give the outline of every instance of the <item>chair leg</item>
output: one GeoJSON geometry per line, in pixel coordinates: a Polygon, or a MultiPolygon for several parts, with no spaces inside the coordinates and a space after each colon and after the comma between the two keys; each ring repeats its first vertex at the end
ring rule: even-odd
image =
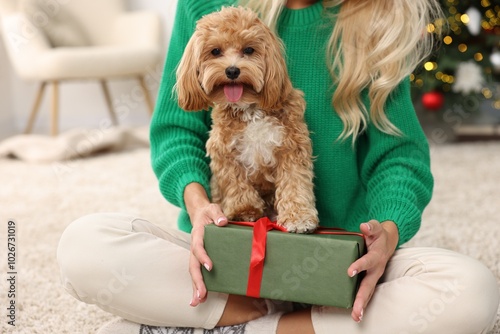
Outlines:
{"type": "Polygon", "coordinates": [[[53,136],[57,136],[59,131],[58,127],[59,109],[59,82],[57,81],[53,81],[52,84],[53,91],[52,100],[51,121],[51,135],[53,136]]]}
{"type": "Polygon", "coordinates": [[[47,82],[46,83],[45,81],[40,84],[30,115],[27,126],[26,127],[24,133],[27,134],[31,133],[37,113],[38,113],[39,109],[43,96],[47,82]]]}
{"type": "Polygon", "coordinates": [[[118,120],[115,112],[113,106],[110,94],[107,83],[105,80],[100,80],[101,85],[105,98],[109,113],[112,121],[115,126],[119,125],[118,124],[118,120]]]}
{"type": "Polygon", "coordinates": [[[143,91],[144,96],[150,115],[152,115],[154,110],[154,104],[153,104],[151,96],[145,82],[144,76],[139,76],[138,79],[140,83],[141,87],[143,91]]]}

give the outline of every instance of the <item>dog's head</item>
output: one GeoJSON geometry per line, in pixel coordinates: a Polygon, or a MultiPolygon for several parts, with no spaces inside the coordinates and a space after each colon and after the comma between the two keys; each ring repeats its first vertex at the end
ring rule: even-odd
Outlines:
{"type": "Polygon", "coordinates": [[[176,87],[180,108],[193,111],[206,109],[214,104],[229,106],[242,106],[255,104],[261,109],[275,109],[280,108],[280,102],[292,88],[287,72],[280,42],[265,24],[259,19],[255,13],[242,7],[227,7],[219,11],[205,16],[197,22],[196,29],[186,48],[177,70],[177,82],[176,87]]]}

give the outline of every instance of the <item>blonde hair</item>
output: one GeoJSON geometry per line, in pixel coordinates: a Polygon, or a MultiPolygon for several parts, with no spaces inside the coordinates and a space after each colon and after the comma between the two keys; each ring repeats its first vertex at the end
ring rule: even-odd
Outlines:
{"type": "MultiPolygon", "coordinates": [[[[432,51],[434,44],[434,35],[427,32],[427,26],[443,16],[438,0],[323,0],[323,8],[329,8],[341,5],[326,51],[330,72],[337,87],[332,98],[332,104],[345,126],[339,138],[345,139],[351,136],[354,142],[359,134],[365,130],[369,119],[379,130],[392,135],[401,135],[400,130],[391,123],[384,111],[385,104],[391,93],[432,51]],[[370,102],[369,112],[362,100],[362,91],[367,88],[370,102]]],[[[278,19],[286,4],[286,0],[240,0],[241,4],[258,12],[263,20],[275,33],[278,19]]]]}

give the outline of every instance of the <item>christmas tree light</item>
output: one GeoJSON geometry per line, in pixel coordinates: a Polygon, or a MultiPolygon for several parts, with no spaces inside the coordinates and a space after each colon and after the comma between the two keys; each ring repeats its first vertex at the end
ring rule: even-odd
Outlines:
{"type": "MultiPolygon", "coordinates": [[[[410,77],[414,84],[414,96],[422,102],[424,108],[435,111],[449,108],[451,104],[472,96],[477,98],[490,100],[493,107],[500,110],[500,91],[494,87],[499,86],[500,78],[500,0],[495,0],[464,0],[441,0],[445,18],[430,22],[427,27],[427,33],[439,36],[440,49],[410,77]],[[440,101],[444,103],[430,105],[424,101],[440,101]]],[[[481,106],[481,102],[475,105],[481,106]]]]}

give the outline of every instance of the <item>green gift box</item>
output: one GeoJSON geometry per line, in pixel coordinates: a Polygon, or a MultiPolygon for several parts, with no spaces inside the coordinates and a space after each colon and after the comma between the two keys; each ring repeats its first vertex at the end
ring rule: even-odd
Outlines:
{"type": "Polygon", "coordinates": [[[362,235],[333,229],[321,229],[313,234],[297,234],[284,232],[282,228],[265,218],[253,223],[231,223],[223,228],[210,224],[205,227],[204,246],[213,263],[211,272],[202,267],[203,278],[208,290],[219,292],[311,304],[348,308],[352,307],[361,277],[358,275],[352,278],[347,275],[347,268],[365,252],[365,243],[362,235]]]}

